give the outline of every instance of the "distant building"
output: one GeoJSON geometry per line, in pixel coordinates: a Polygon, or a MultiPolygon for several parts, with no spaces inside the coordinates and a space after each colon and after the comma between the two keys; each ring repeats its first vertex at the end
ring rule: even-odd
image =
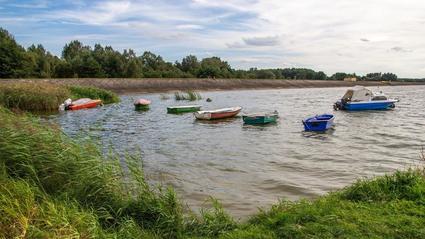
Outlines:
{"type": "Polygon", "coordinates": [[[355,77],[348,77],[344,78],[344,81],[351,82],[356,82],[357,80],[357,78],[355,77]]]}

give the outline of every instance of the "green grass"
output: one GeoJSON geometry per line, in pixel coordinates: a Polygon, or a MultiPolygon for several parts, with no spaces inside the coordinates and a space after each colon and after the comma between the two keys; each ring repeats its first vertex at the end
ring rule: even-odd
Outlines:
{"type": "Polygon", "coordinates": [[[174,93],[175,97],[175,100],[185,100],[194,101],[202,99],[202,97],[200,93],[192,91],[187,91],[185,92],[176,92],[174,93]]]}
{"type": "Polygon", "coordinates": [[[188,212],[184,213],[183,206],[171,188],[149,186],[144,177],[143,168],[137,155],[122,159],[113,153],[104,156],[93,142],[70,139],[54,126],[41,123],[38,118],[24,115],[17,115],[0,106],[0,238],[224,238],[228,239],[245,238],[425,238],[425,174],[423,169],[413,169],[367,180],[359,180],[352,185],[314,200],[303,200],[295,202],[283,201],[243,222],[236,221],[226,213],[218,201],[212,199],[212,208],[201,210],[200,215],[188,212]]]}
{"type": "MultiPolygon", "coordinates": [[[[252,230],[261,230],[275,238],[425,238],[425,230],[423,226],[425,222],[425,179],[423,170],[411,170],[404,172],[396,172],[395,174],[376,178],[372,180],[362,180],[344,189],[312,201],[305,200],[297,202],[282,201],[271,209],[252,218],[244,225],[244,229],[238,233],[248,232],[252,230]]],[[[229,232],[227,236],[231,238],[235,232],[229,232]]]]}
{"type": "Polygon", "coordinates": [[[59,105],[63,103],[68,98],[75,100],[79,98],[84,98],[101,99],[106,104],[119,102],[119,97],[115,94],[109,91],[92,87],[74,86],[69,87],[45,82],[17,82],[13,83],[0,83],[0,105],[7,108],[20,111],[39,112],[53,112],[58,110],[59,105]]]}

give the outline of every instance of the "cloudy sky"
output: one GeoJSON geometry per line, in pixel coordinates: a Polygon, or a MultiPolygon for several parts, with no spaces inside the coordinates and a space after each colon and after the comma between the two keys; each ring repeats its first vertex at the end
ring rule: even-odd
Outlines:
{"type": "Polygon", "coordinates": [[[402,77],[425,77],[425,1],[421,0],[243,0],[110,0],[103,1],[91,0],[65,0],[61,1],[45,0],[30,0],[12,1],[0,0],[0,26],[9,30],[22,45],[27,46],[33,43],[41,43],[54,54],[59,55],[65,43],[77,39],[87,44],[99,43],[112,46],[117,49],[133,48],[139,54],[146,50],[159,54],[169,61],[179,60],[190,53],[200,57],[219,56],[230,63],[233,67],[245,69],[252,67],[266,68],[271,67],[304,67],[325,71],[328,75],[339,71],[363,74],[369,72],[393,72],[402,77]]]}

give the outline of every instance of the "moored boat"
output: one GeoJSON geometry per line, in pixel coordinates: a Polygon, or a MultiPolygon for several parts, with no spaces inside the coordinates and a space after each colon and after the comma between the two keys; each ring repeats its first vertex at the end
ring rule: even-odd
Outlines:
{"type": "Polygon", "coordinates": [[[148,110],[150,106],[151,102],[150,100],[143,99],[139,99],[134,102],[135,110],[148,110]]]}
{"type": "Polygon", "coordinates": [[[351,89],[349,89],[341,99],[334,104],[334,109],[337,110],[360,111],[361,110],[384,110],[394,108],[395,104],[399,100],[395,99],[391,99],[381,92],[374,92],[362,86],[356,86],[351,89]]]}
{"type": "Polygon", "coordinates": [[[67,105],[65,109],[70,110],[78,110],[83,109],[94,108],[102,104],[102,101],[100,99],[94,100],[87,98],[83,98],[72,102],[71,104],[67,105]]]}
{"type": "Polygon", "coordinates": [[[244,115],[242,117],[245,124],[249,124],[254,125],[264,124],[275,123],[277,120],[279,116],[277,111],[273,111],[275,112],[267,113],[259,113],[244,115]]]}
{"type": "Polygon", "coordinates": [[[321,114],[323,115],[318,115],[311,117],[308,118],[302,121],[305,131],[325,131],[333,126],[335,117],[331,114],[321,114]]]}
{"type": "Polygon", "coordinates": [[[215,110],[207,111],[198,111],[194,113],[196,119],[205,120],[221,119],[226,118],[234,117],[235,116],[241,111],[242,107],[237,106],[239,107],[224,108],[215,110]]]}
{"type": "Polygon", "coordinates": [[[171,113],[175,114],[182,113],[193,112],[200,111],[202,106],[198,105],[188,105],[186,106],[175,106],[167,107],[167,113],[171,113]]]}

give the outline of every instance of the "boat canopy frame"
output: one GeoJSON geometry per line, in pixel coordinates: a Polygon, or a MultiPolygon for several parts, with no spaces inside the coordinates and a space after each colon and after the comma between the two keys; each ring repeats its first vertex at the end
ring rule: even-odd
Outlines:
{"type": "Polygon", "coordinates": [[[351,102],[370,101],[373,97],[373,92],[363,86],[356,86],[351,89],[347,90],[347,91],[342,98],[343,101],[346,102],[351,102]]]}

